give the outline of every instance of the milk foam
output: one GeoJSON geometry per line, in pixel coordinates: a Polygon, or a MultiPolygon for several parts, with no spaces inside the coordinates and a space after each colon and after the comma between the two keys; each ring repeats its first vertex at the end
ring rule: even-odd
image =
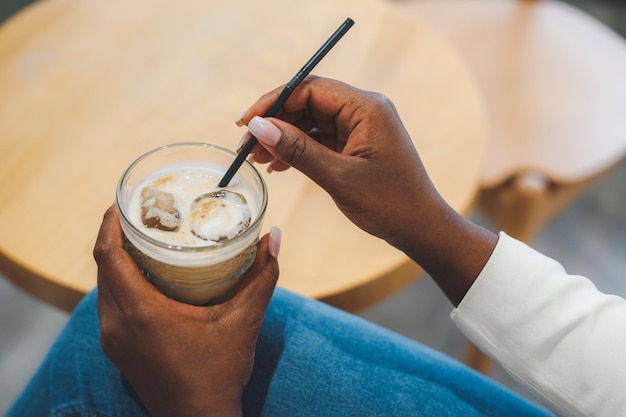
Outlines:
{"type": "Polygon", "coordinates": [[[226,188],[219,188],[218,184],[224,174],[224,169],[215,165],[194,163],[192,164],[177,164],[168,166],[151,174],[135,187],[129,200],[127,209],[131,222],[141,231],[151,237],[166,244],[196,247],[214,245],[224,240],[233,238],[255,220],[260,204],[251,187],[235,177],[226,188]],[[147,227],[142,220],[142,207],[143,201],[142,192],[148,186],[172,195],[174,199],[173,205],[180,217],[180,225],[176,231],[167,231],[152,227],[147,227]],[[216,192],[220,194],[216,197],[216,192]]]}
{"type": "Polygon", "coordinates": [[[250,225],[251,217],[251,213],[244,196],[229,190],[222,190],[203,195],[195,199],[192,207],[191,216],[191,229],[193,234],[198,237],[208,241],[220,242],[232,238],[241,232],[250,225]]]}

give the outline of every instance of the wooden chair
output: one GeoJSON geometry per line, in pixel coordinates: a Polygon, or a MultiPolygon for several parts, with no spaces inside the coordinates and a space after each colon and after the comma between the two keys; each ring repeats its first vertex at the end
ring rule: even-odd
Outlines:
{"type": "MultiPolygon", "coordinates": [[[[626,152],[626,41],[604,25],[578,9],[558,1],[542,0],[531,1],[499,0],[407,0],[394,2],[404,13],[429,25],[458,51],[475,77],[482,91],[489,117],[490,133],[477,205],[496,228],[529,243],[538,230],[622,159],[626,152]]],[[[467,352],[466,363],[483,372],[489,372],[491,361],[473,346],[467,352]]]]}

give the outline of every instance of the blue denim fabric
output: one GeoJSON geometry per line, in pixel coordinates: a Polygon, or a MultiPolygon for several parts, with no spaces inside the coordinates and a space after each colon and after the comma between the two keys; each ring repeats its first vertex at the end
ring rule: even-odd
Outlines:
{"type": "MultiPolygon", "coordinates": [[[[251,379],[243,398],[244,416],[357,416],[361,417],[376,416],[544,416],[551,415],[529,402],[461,364],[439,353],[364,320],[316,301],[304,298],[278,288],[270,305],[258,340],[255,365],[251,379]]],[[[97,416],[116,417],[149,415],[130,386],[116,368],[102,353],[99,343],[99,327],[96,305],[96,294],[92,291],[80,304],[32,380],[6,417],[38,417],[97,416]]]]}

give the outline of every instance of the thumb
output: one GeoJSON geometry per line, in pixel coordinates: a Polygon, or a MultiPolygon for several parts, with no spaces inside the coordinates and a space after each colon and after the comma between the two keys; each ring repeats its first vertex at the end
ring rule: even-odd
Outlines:
{"type": "Polygon", "coordinates": [[[327,175],[329,167],[335,166],[335,162],[341,158],[340,154],[324,146],[294,126],[279,119],[271,118],[264,118],[256,116],[248,123],[248,129],[257,139],[260,144],[277,159],[299,170],[324,188],[328,180],[327,175]]]}
{"type": "Polygon", "coordinates": [[[254,262],[243,279],[238,290],[231,300],[226,303],[243,306],[245,311],[253,312],[255,317],[262,317],[271,298],[279,276],[279,268],[277,259],[280,248],[281,240],[281,233],[279,228],[272,227],[270,233],[262,237],[258,245],[256,257],[254,262]]]}

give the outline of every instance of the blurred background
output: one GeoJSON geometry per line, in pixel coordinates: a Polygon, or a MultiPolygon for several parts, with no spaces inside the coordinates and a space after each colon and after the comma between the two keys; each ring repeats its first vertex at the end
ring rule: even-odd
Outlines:
{"type": "MultiPolygon", "coordinates": [[[[602,291],[626,297],[626,195],[626,165],[621,164],[598,182],[594,187],[547,224],[534,239],[533,246],[544,253],[561,261],[569,272],[590,277],[602,291]]],[[[28,381],[68,318],[67,314],[39,302],[17,289],[5,279],[0,277],[0,414],[3,414],[28,381]]],[[[461,358],[466,346],[465,339],[449,320],[451,305],[428,277],[422,277],[401,292],[379,304],[360,313],[364,317],[457,358],[461,358]]],[[[620,2],[584,0],[570,0],[569,2],[606,23],[622,36],[626,36],[626,6],[620,2]]],[[[1,0],[0,5],[0,24],[29,3],[24,0],[1,0]]],[[[500,368],[495,367],[492,373],[494,378],[516,390],[516,386],[500,368]]],[[[473,212],[472,219],[490,228],[494,228],[477,212],[473,212]]]]}

